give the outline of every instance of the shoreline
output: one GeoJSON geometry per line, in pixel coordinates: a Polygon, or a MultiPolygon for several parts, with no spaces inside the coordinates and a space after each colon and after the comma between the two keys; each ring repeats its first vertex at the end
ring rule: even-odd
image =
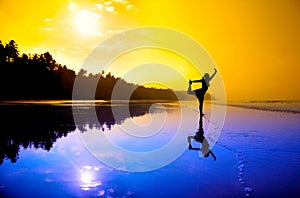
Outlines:
{"type": "Polygon", "coordinates": [[[228,102],[226,105],[228,106],[240,108],[256,110],[265,111],[278,112],[287,113],[300,114],[300,101],[298,100],[290,101],[284,100],[280,101],[276,100],[277,101],[254,101],[234,102],[228,102]]]}
{"type": "MultiPolygon", "coordinates": [[[[247,109],[262,111],[280,112],[287,113],[300,114],[300,100],[256,100],[258,101],[252,100],[228,101],[226,104],[213,101],[206,100],[203,102],[218,105],[225,105],[229,107],[233,107],[247,109]]],[[[63,105],[61,106],[68,105],[81,105],[79,104],[85,105],[90,104],[99,105],[126,104],[128,100],[112,100],[114,101],[108,100],[6,100],[4,101],[0,101],[0,105],[63,105]]],[[[142,103],[140,104],[151,103],[177,103],[181,101],[165,100],[130,100],[129,103],[132,104],[137,104],[142,103]]],[[[182,100],[182,102],[197,102],[197,100],[182,100]]]]}

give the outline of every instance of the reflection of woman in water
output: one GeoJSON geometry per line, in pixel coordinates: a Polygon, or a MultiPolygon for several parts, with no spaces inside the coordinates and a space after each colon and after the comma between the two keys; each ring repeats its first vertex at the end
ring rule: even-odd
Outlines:
{"type": "Polygon", "coordinates": [[[204,157],[209,157],[210,154],[214,159],[215,162],[216,158],[216,157],[212,151],[210,150],[208,141],[207,140],[203,134],[203,129],[201,132],[200,130],[194,135],[196,136],[188,136],[187,141],[188,139],[189,146],[189,150],[200,150],[204,157]],[[192,147],[191,142],[192,138],[193,139],[202,144],[201,150],[200,148],[196,148],[192,147]]]}
{"type": "Polygon", "coordinates": [[[216,68],[215,70],[214,68],[214,72],[211,76],[207,73],[206,72],[202,78],[203,79],[197,80],[191,80],[189,81],[188,94],[195,95],[196,95],[197,98],[199,102],[199,106],[200,116],[203,116],[203,106],[204,96],[210,85],[210,82],[217,72],[216,68]],[[202,87],[201,89],[197,89],[193,91],[192,91],[191,87],[192,83],[196,83],[194,82],[200,82],[202,83],[202,87]]]}
{"type": "Polygon", "coordinates": [[[196,136],[189,136],[188,135],[187,140],[189,144],[189,150],[200,150],[202,153],[204,157],[209,157],[210,154],[214,159],[214,161],[216,160],[216,156],[214,154],[210,149],[209,146],[210,146],[207,140],[204,135],[203,124],[202,116],[200,116],[199,124],[199,128],[195,135],[196,136]],[[191,143],[192,139],[193,139],[202,144],[201,150],[200,148],[193,148],[191,143]]]}

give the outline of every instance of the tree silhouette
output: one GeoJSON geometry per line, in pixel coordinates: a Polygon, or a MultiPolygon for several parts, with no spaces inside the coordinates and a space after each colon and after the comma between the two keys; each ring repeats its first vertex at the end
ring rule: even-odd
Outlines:
{"type": "Polygon", "coordinates": [[[9,61],[16,59],[18,57],[19,53],[18,49],[17,49],[18,47],[15,41],[14,40],[10,40],[12,41],[9,41],[9,43],[5,45],[5,51],[7,58],[7,62],[11,62],[9,61]]]}
{"type": "Polygon", "coordinates": [[[117,83],[119,88],[115,98],[113,99],[129,99],[125,94],[132,93],[130,99],[135,100],[178,100],[178,99],[172,89],[164,89],[148,88],[127,82],[121,78],[116,78],[113,74],[109,73],[105,74],[104,70],[97,74],[87,73],[87,71],[83,69],[80,70],[77,75],[74,71],[57,63],[49,52],[47,52],[40,54],[23,54],[19,57],[18,45],[13,39],[4,45],[0,41],[0,64],[1,68],[0,89],[0,100],[29,100],[64,99],[72,100],[72,95],[73,85],[76,77],[80,80],[80,84],[78,92],[80,93],[78,99],[91,99],[91,97],[98,100],[111,100],[111,95],[117,83]],[[96,93],[91,89],[96,86],[96,93]],[[94,93],[93,97],[88,95],[94,93]]]}
{"type": "Polygon", "coordinates": [[[3,45],[1,39],[0,42],[0,64],[4,64],[4,63],[6,60],[6,54],[5,49],[3,45]]]}

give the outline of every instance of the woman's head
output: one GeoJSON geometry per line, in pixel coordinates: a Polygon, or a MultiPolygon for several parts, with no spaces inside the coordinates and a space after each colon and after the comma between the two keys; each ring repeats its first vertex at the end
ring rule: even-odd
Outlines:
{"type": "Polygon", "coordinates": [[[203,77],[206,81],[210,81],[209,80],[210,77],[208,73],[205,73],[203,77]]]}

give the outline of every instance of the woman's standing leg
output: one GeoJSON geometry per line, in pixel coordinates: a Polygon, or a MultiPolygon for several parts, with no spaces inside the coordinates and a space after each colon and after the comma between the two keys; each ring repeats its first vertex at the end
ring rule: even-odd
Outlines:
{"type": "Polygon", "coordinates": [[[203,116],[204,115],[203,110],[203,106],[204,98],[200,98],[202,99],[199,99],[199,108],[200,116],[203,116]]]}

